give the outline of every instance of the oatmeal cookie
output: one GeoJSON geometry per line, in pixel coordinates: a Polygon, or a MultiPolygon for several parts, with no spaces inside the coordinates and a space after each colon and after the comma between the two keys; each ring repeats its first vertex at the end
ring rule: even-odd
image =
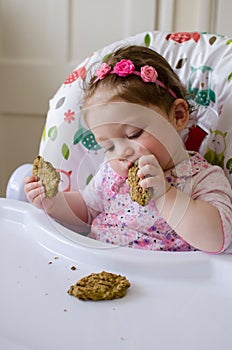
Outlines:
{"type": "Polygon", "coordinates": [[[80,279],[76,284],[71,286],[68,291],[69,294],[74,296],[82,300],[91,300],[95,301],[102,300],[110,300],[118,298],[122,298],[126,293],[127,290],[130,286],[130,282],[123,276],[103,271],[99,273],[93,273],[80,279]]]}
{"type": "Polygon", "coordinates": [[[128,178],[127,180],[130,187],[130,195],[132,200],[137,202],[139,205],[143,206],[147,205],[152,196],[153,192],[151,188],[146,189],[142,188],[139,184],[140,179],[137,174],[138,168],[139,170],[138,165],[137,160],[129,170],[128,173],[128,178]]]}
{"type": "Polygon", "coordinates": [[[53,166],[50,162],[44,160],[42,156],[37,156],[33,163],[33,175],[37,176],[44,186],[45,188],[45,192],[47,197],[50,198],[54,197],[57,193],[60,180],[60,175],[53,166]]]}

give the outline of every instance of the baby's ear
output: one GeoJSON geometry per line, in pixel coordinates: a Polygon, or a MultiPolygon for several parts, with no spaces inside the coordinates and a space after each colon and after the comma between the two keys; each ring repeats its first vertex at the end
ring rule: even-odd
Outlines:
{"type": "Polygon", "coordinates": [[[185,127],[189,120],[189,107],[187,103],[184,99],[176,99],[173,103],[172,108],[171,106],[172,119],[172,123],[176,130],[178,131],[182,131],[185,127]]]}

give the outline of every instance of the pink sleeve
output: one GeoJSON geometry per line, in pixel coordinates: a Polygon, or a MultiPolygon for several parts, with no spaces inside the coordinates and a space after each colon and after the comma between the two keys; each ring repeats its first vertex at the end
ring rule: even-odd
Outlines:
{"type": "Polygon", "coordinates": [[[210,167],[199,173],[194,177],[194,180],[192,192],[192,199],[198,199],[203,200],[211,203],[217,208],[220,214],[221,220],[224,236],[224,240],[222,248],[216,253],[221,253],[231,244],[232,240],[232,193],[231,186],[223,171],[220,167],[216,166],[210,166],[210,167]]]}

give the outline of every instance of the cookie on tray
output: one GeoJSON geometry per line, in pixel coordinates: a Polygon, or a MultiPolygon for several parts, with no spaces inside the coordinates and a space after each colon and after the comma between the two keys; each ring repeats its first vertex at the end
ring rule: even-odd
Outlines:
{"type": "Polygon", "coordinates": [[[104,300],[110,300],[118,298],[122,298],[126,293],[127,289],[130,287],[130,282],[123,276],[104,271],[98,273],[93,273],[80,279],[76,284],[71,286],[68,291],[69,294],[74,296],[82,300],[91,300],[95,301],[104,300]]]}

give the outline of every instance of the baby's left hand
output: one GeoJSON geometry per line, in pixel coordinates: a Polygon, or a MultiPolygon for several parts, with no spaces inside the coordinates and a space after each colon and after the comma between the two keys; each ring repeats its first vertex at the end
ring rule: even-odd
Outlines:
{"type": "Polygon", "coordinates": [[[170,185],[166,180],[163,170],[154,155],[150,154],[148,155],[144,155],[139,158],[138,163],[139,169],[137,174],[141,178],[140,185],[144,188],[153,188],[153,198],[156,199],[160,198],[162,196],[168,191],[171,186],[170,185]]]}

